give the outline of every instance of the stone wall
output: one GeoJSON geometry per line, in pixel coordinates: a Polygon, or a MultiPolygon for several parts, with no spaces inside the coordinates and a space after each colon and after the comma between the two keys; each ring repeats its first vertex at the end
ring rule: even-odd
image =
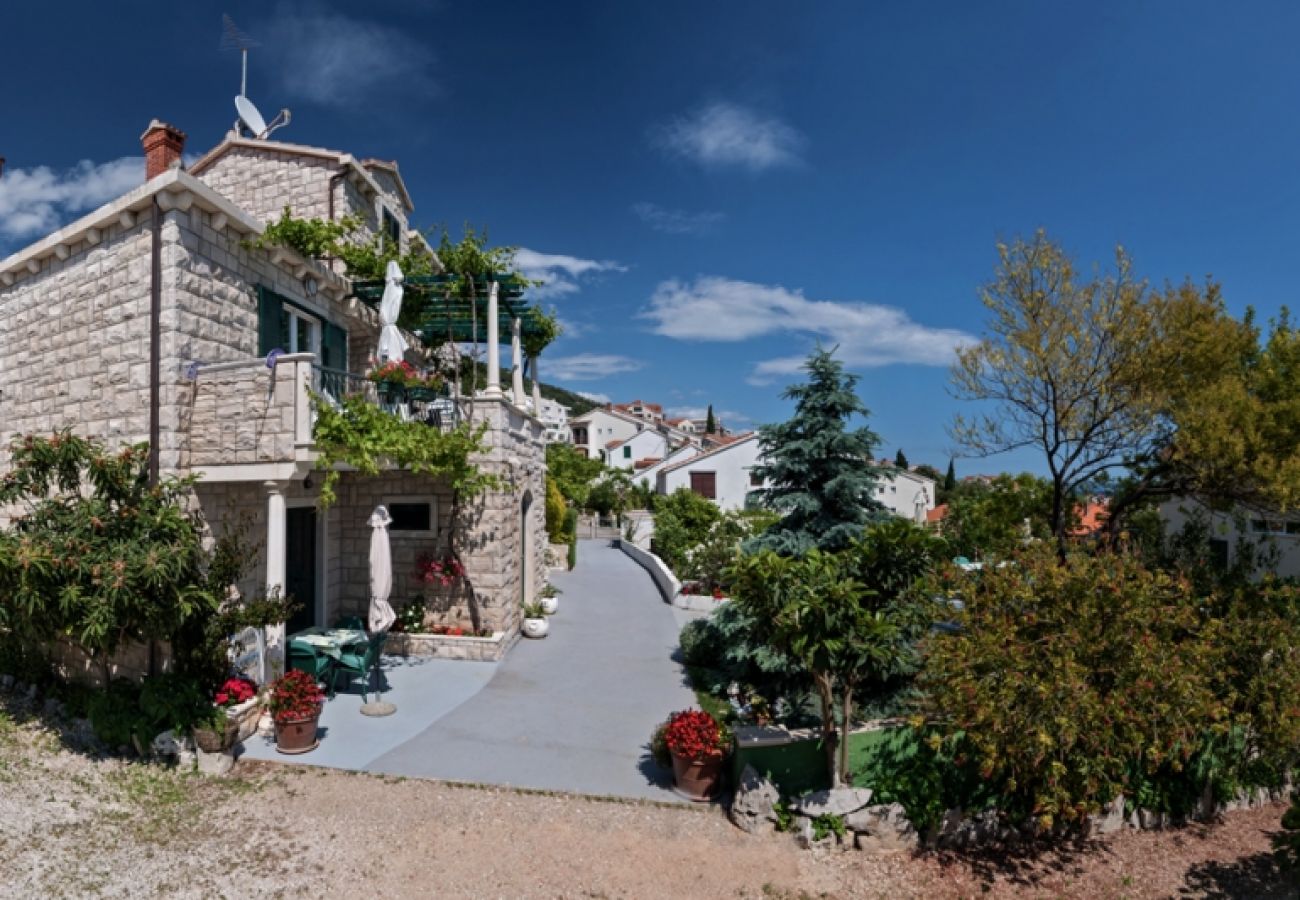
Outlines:
{"type": "Polygon", "coordinates": [[[546,537],[544,515],[545,450],[542,425],[501,400],[476,400],[473,405],[472,421],[489,423],[486,454],[478,461],[482,468],[503,478],[505,490],[490,491],[466,504],[456,530],[459,552],[475,588],[484,616],[484,625],[507,632],[518,631],[522,618],[522,600],[533,600],[544,582],[546,537]],[[526,497],[531,500],[526,518],[533,540],[525,547],[523,504],[526,497]],[[534,595],[524,598],[525,567],[530,568],[534,595]]]}
{"type": "Polygon", "coordinates": [[[271,370],[258,359],[248,365],[202,372],[180,390],[178,465],[183,468],[295,460],[295,440],[300,417],[310,415],[306,398],[300,398],[296,362],[282,362],[271,370]]]}
{"type": "Polygon", "coordinates": [[[41,271],[0,289],[0,430],[0,470],[6,463],[4,450],[15,435],[50,432],[67,426],[78,434],[118,444],[147,440],[149,428],[149,383],[150,233],[146,223],[124,228],[118,223],[104,230],[99,244],[79,242],[64,261],[53,257],[43,261],[41,271]]]}

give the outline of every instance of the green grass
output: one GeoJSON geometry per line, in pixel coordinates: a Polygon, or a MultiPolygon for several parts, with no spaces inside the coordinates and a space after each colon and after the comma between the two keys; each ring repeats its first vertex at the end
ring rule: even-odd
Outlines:
{"type": "Polygon", "coordinates": [[[687,666],[686,671],[700,708],[720,721],[730,721],[733,717],[733,710],[728,702],[713,695],[706,688],[707,680],[704,675],[704,670],[698,667],[687,666]]]}

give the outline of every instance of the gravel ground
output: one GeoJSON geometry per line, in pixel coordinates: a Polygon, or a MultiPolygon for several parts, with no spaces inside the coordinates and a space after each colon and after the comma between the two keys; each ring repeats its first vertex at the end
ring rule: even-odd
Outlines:
{"type": "Polygon", "coordinates": [[[243,761],[230,779],[211,779],[98,755],[77,727],[51,727],[12,704],[0,707],[0,897],[409,897],[594,898],[727,897],[804,898],[1115,897],[1281,898],[1300,894],[1276,869],[1269,854],[1269,835],[1278,828],[1280,806],[1233,814],[1221,825],[1162,833],[1122,833],[1107,840],[1028,858],[936,854],[876,856],[834,849],[798,850],[787,835],[751,837],[730,826],[720,810],[525,792],[243,761]]]}

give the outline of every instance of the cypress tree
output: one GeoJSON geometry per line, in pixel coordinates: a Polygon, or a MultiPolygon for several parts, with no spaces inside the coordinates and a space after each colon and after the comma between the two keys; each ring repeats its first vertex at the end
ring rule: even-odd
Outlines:
{"type": "Polygon", "coordinates": [[[950,459],[950,462],[944,479],[943,486],[945,492],[949,493],[955,489],[957,482],[955,472],[954,461],[950,459]]]}
{"type": "Polygon", "coordinates": [[[705,429],[705,434],[714,434],[717,430],[717,424],[712,405],[708,405],[705,429]]]}
{"type": "Polygon", "coordinates": [[[829,551],[844,549],[859,537],[867,523],[888,516],[876,497],[879,469],[872,463],[880,438],[866,426],[848,431],[848,422],[855,416],[869,413],[855,392],[857,376],[846,374],[841,363],[829,352],[819,348],[810,355],[803,368],[809,373],[808,383],[790,386],[782,395],[797,402],[794,416],[784,423],[763,426],[758,430],[762,462],[751,471],[770,486],[755,492],[761,504],[782,514],[782,520],[748,543],[747,550],[770,549],[782,555],[799,555],[814,547],[829,551]]]}
{"type": "Polygon", "coordinates": [[[908,459],[901,448],[897,451],[895,458],[895,464],[896,466],[905,470],[909,469],[908,459]]]}

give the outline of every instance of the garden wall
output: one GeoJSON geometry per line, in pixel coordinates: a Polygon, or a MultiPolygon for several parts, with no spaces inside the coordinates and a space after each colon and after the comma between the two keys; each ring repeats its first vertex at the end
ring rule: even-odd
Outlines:
{"type": "Polygon", "coordinates": [[[647,570],[666,603],[672,603],[681,590],[681,583],[662,560],[654,554],[622,539],[618,539],[617,543],[623,552],[647,570]]]}
{"type": "MultiPolygon", "coordinates": [[[[775,783],[785,796],[794,796],[830,787],[830,777],[818,732],[811,729],[789,729],[771,726],[738,726],[735,730],[736,750],[731,759],[733,783],[737,783],[747,764],[775,783]]],[[[897,737],[909,730],[906,726],[890,722],[866,723],[849,734],[850,751],[849,770],[855,773],[854,785],[870,786],[875,774],[876,763],[897,737]]]]}

